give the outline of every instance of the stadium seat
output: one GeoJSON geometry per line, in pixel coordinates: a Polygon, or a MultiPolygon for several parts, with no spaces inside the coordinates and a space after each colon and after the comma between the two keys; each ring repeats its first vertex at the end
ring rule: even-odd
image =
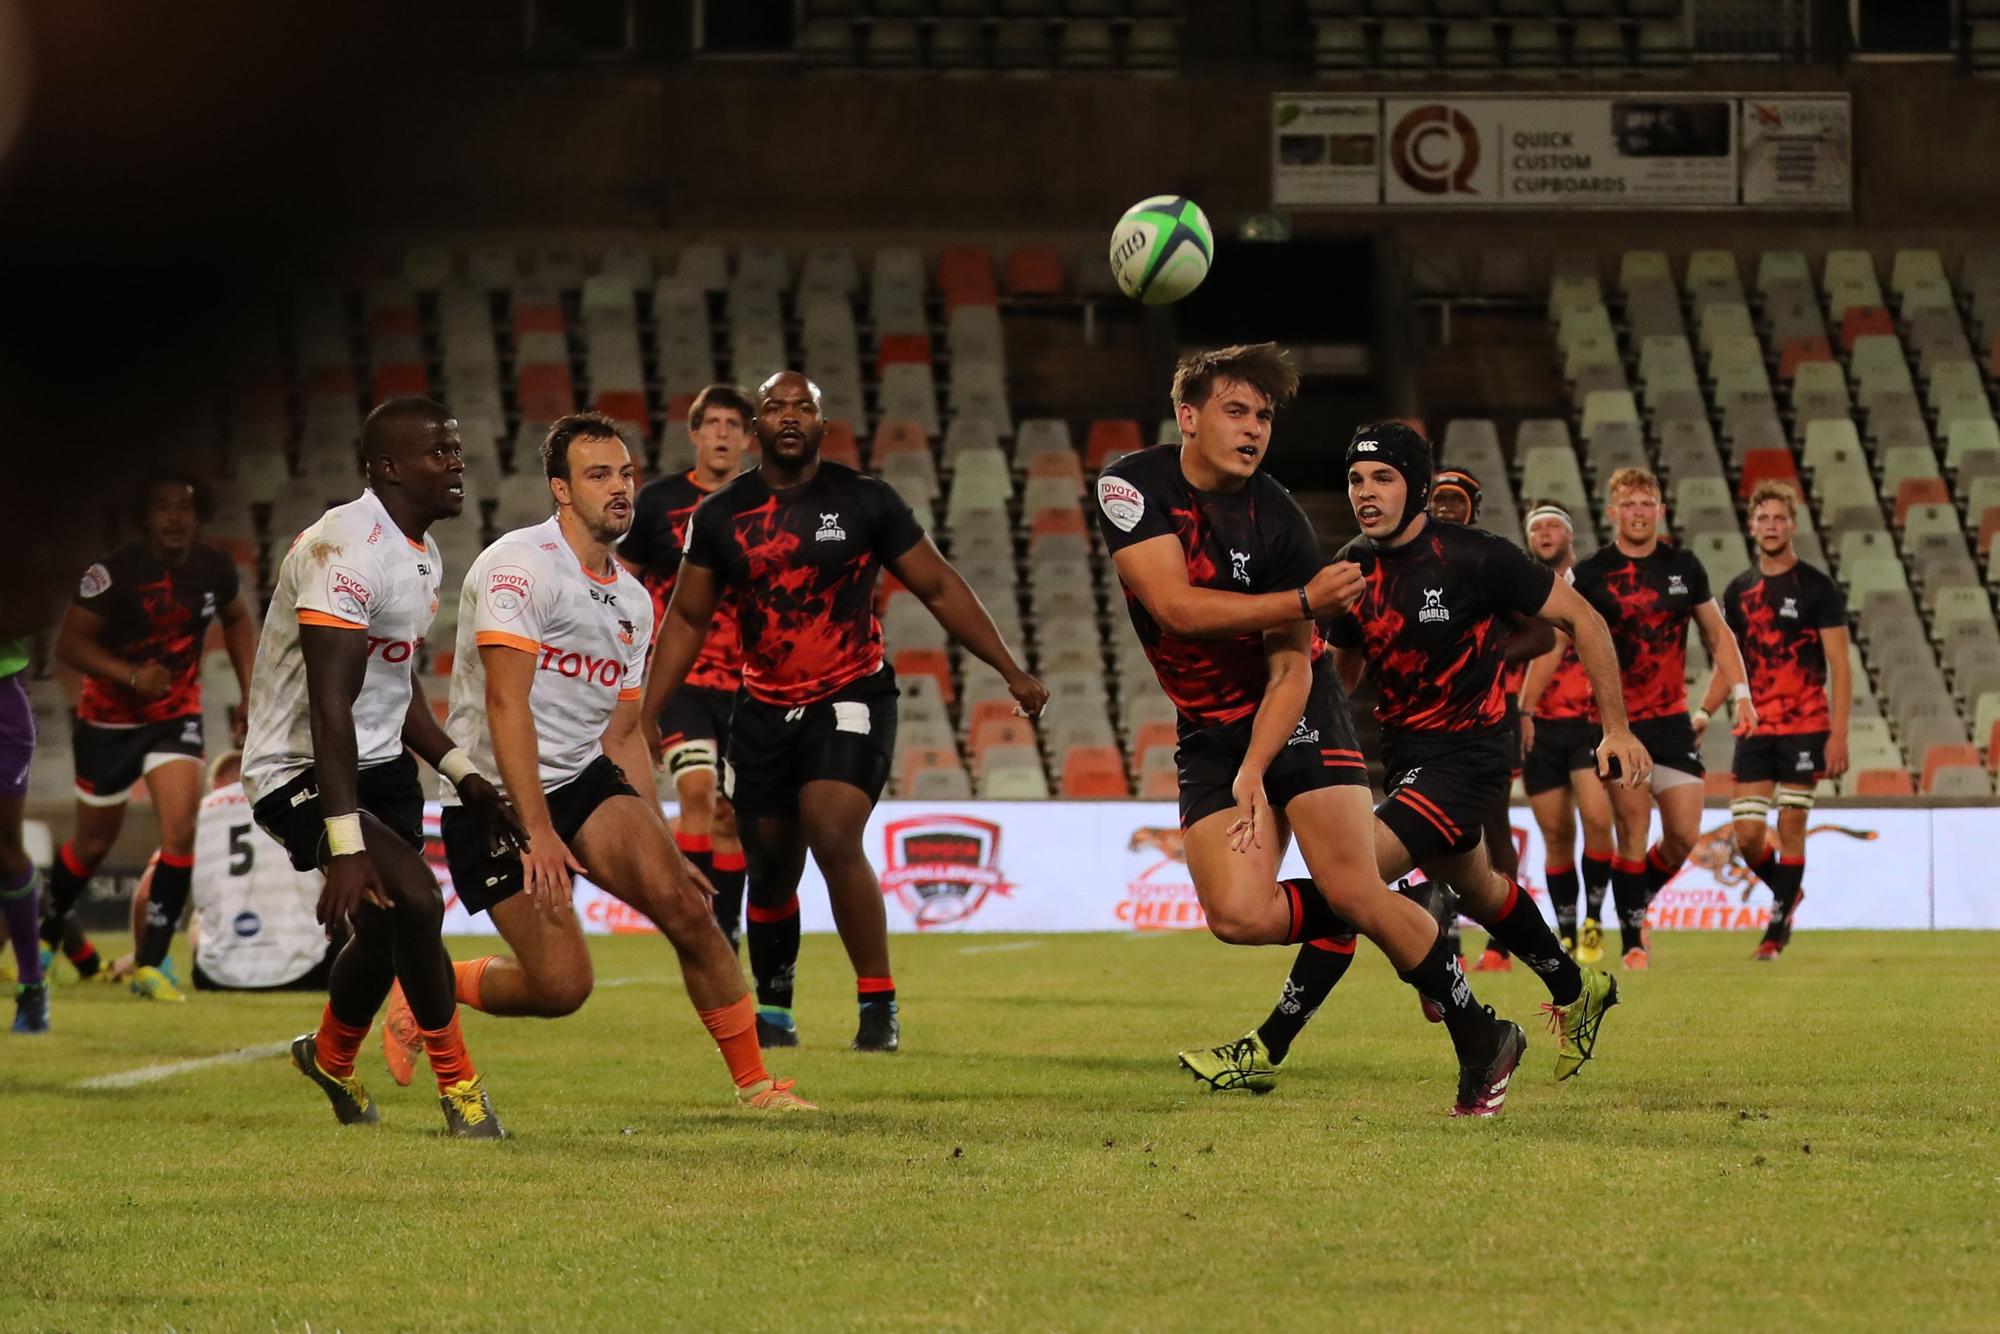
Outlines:
{"type": "Polygon", "coordinates": [[[892,659],[892,666],[898,678],[926,676],[936,683],[938,695],[948,704],[954,699],[949,656],[946,651],[939,649],[908,649],[896,653],[892,659]]]}
{"type": "Polygon", "coordinates": [[[1753,449],[1744,454],[1738,492],[1746,501],[1759,482],[1769,480],[1782,481],[1797,490],[1801,490],[1794,458],[1789,450],[1771,449],[1753,449]]]}
{"type": "Polygon", "coordinates": [[[1061,780],[1061,796],[1073,799],[1125,799],[1131,792],[1122,758],[1113,746],[1082,746],[1071,748],[1063,758],[1061,780]]]}
{"type": "Polygon", "coordinates": [[[1853,772],[1853,791],[1842,794],[1863,797],[1907,797],[1916,795],[1916,787],[1908,770],[1901,768],[1873,768],[1853,772]]]}
{"type": "Polygon", "coordinates": [[[1127,419],[1093,421],[1088,432],[1084,460],[1085,469],[1093,474],[1124,454],[1135,452],[1143,447],[1138,422],[1127,419]]]}
{"type": "MultiPolygon", "coordinates": [[[[1923,753],[1921,790],[1927,794],[1932,794],[1939,771],[1951,767],[1964,767],[1972,769],[1984,780],[1985,772],[1982,759],[1976,746],[1965,744],[1932,744],[1923,753]]],[[[1991,784],[1987,783],[1984,795],[1991,795],[1991,784]]]]}

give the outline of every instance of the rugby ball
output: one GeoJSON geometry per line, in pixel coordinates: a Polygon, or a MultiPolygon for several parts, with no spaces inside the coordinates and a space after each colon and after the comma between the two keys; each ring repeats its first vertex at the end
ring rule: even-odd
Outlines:
{"type": "Polygon", "coordinates": [[[1139,202],[1125,212],[1114,231],[1109,252],[1110,265],[1121,292],[1148,305],[1168,304],[1189,295],[1206,277],[1212,260],[1213,240],[1210,224],[1201,208],[1190,199],[1176,196],[1154,196],[1139,202]]]}

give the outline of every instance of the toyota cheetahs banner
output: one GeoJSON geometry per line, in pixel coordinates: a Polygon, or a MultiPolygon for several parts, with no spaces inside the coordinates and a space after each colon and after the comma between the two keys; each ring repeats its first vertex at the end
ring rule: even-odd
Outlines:
{"type": "MultiPolygon", "coordinates": [[[[1174,805],[1148,802],[887,802],[873,814],[866,841],[880,876],[892,931],[1010,932],[1199,930],[1206,924],[1188,874],[1174,805]]],[[[1813,813],[1800,929],[2000,928],[2000,881],[1989,869],[2000,809],[1848,809],[1813,813]]],[[[1770,895],[1748,873],[1735,852],[1727,811],[1708,810],[1696,852],[1652,906],[1652,921],[1663,929],[1761,931],[1769,917],[1770,895]]],[[[645,931],[651,925],[605,893],[583,882],[576,903],[588,931],[645,931]]],[[[1540,836],[1524,807],[1513,811],[1515,843],[1522,851],[1523,883],[1547,912],[1540,836]]],[[[804,930],[832,930],[824,885],[809,861],[801,893],[804,930]]],[[[489,918],[471,915],[448,893],[447,933],[491,932],[489,918]]],[[[427,814],[431,862],[449,891],[433,806],[427,814]]],[[[1295,849],[1285,874],[1307,873],[1295,849]]]]}
{"type": "Polygon", "coordinates": [[[1276,93],[1272,105],[1273,204],[1278,207],[1329,208],[1379,205],[1422,208],[1543,209],[1778,208],[1845,211],[1851,208],[1851,105],[1846,95],[1739,95],[1647,90],[1612,96],[1593,94],[1518,96],[1451,92],[1372,97],[1316,93],[1276,93]]]}

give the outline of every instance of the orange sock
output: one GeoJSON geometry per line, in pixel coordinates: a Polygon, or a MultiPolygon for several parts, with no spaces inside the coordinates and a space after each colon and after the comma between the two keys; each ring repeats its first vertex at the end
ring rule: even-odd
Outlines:
{"type": "Polygon", "coordinates": [[[317,1062],[326,1072],[339,1078],[353,1077],[355,1056],[371,1028],[369,1022],[357,1027],[346,1024],[336,1018],[329,1002],[325,1007],[315,1037],[315,1053],[317,1062]]]}
{"type": "Polygon", "coordinates": [[[484,973],[498,956],[485,956],[478,959],[454,963],[455,986],[457,1003],[484,1012],[481,992],[484,973]]]}
{"type": "Polygon", "coordinates": [[[748,993],[737,1001],[722,1008],[697,1012],[702,1022],[717,1042],[736,1087],[746,1088],[771,1078],[765,1066],[755,1031],[756,1005],[748,993]]]}
{"type": "Polygon", "coordinates": [[[422,1041],[440,1090],[465,1080],[476,1078],[477,1074],[463,1040],[458,1016],[455,1011],[451,1020],[443,1029],[421,1031],[422,1041]]]}

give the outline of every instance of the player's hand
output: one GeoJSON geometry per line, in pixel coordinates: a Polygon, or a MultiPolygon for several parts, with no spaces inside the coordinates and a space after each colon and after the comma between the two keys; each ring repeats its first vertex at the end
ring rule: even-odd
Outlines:
{"type": "Polygon", "coordinates": [[[1526,713],[1522,713],[1519,720],[1521,745],[1519,758],[1524,761],[1533,748],[1535,736],[1535,726],[1532,716],[1526,713]]]}
{"type": "Polygon", "coordinates": [[[683,854],[680,861],[687,878],[695,890],[710,900],[715,898],[717,892],[709,879],[683,854]]]}
{"type": "Polygon", "coordinates": [[[247,737],[247,708],[239,706],[233,713],[231,727],[232,748],[240,751],[244,747],[247,737]]]}
{"type": "Polygon", "coordinates": [[[387,910],[392,906],[372,859],[364,852],[332,857],[326,865],[322,890],[316,908],[316,920],[331,934],[337,924],[348,921],[364,903],[387,910]]]}
{"type": "Polygon", "coordinates": [[[167,667],[158,663],[147,663],[138,667],[131,680],[131,687],[142,699],[155,700],[163,697],[171,691],[174,681],[173,675],[167,667]]]}
{"type": "Polygon", "coordinates": [[[1844,732],[1834,732],[1829,738],[1824,751],[1826,774],[1828,778],[1839,778],[1846,772],[1849,766],[1848,740],[1844,732]]]}
{"type": "Polygon", "coordinates": [[[1331,563],[1322,567],[1306,584],[1307,598],[1315,613],[1320,616],[1345,614],[1359,601],[1366,588],[1366,579],[1359,564],[1350,560],[1331,563]]]}
{"type": "Polygon", "coordinates": [[[527,843],[520,853],[523,869],[523,884],[531,902],[550,915],[557,917],[572,910],[573,898],[572,874],[585,874],[586,870],[551,826],[544,824],[526,833],[527,843]]]}
{"type": "Polygon", "coordinates": [[[1232,795],[1236,802],[1238,817],[1227,830],[1232,850],[1243,854],[1252,848],[1261,848],[1261,828],[1268,819],[1268,809],[1263,784],[1263,773],[1244,768],[1239,770],[1232,786],[1232,795]]]}
{"type": "Polygon", "coordinates": [[[1630,789],[1649,783],[1652,766],[1650,755],[1633,733],[1627,728],[1615,731],[1607,730],[1596,750],[1598,775],[1603,779],[1617,779],[1630,789]]]}
{"type": "Polygon", "coordinates": [[[529,841],[527,832],[514,808],[483,775],[471,774],[456,788],[463,806],[478,819],[493,850],[497,853],[522,850],[529,841]]]}
{"type": "Polygon", "coordinates": [[[1017,704],[1016,714],[1032,721],[1040,717],[1050,698],[1048,689],[1034,677],[1025,672],[1020,672],[1007,680],[1008,687],[1017,704]]]}
{"type": "Polygon", "coordinates": [[[1733,707],[1733,733],[1738,737],[1746,737],[1754,732],[1758,722],[1758,715],[1752,700],[1746,697],[1736,700],[1733,707]]]}
{"type": "Polygon", "coordinates": [[[661,757],[662,737],[656,719],[642,716],[640,723],[641,734],[649,756],[653,757],[656,767],[661,757]]]}

